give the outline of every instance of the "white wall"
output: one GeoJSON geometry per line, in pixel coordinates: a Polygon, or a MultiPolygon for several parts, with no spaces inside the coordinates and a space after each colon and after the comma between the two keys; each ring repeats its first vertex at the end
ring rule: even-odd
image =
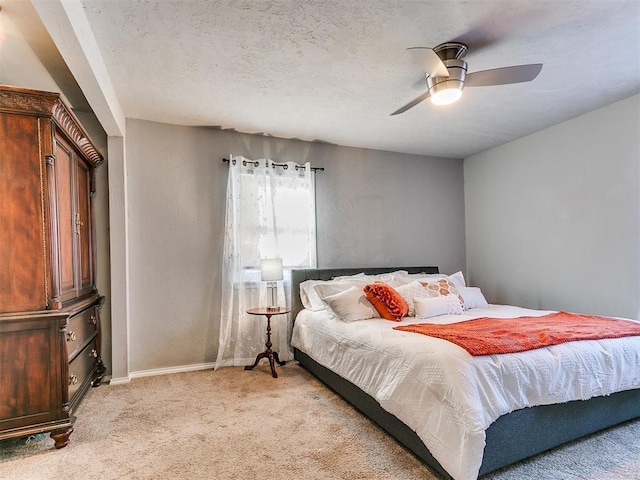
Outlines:
{"type": "Polygon", "coordinates": [[[630,98],[464,160],[467,273],[469,280],[481,287],[490,302],[515,304],[533,308],[554,309],[636,318],[639,313],[640,277],[640,95],[630,98]]]}
{"type": "Polygon", "coordinates": [[[10,6],[8,11],[3,11],[0,17],[0,56],[2,64],[0,71],[0,83],[15,86],[40,90],[60,92],[58,85],[38,57],[14,22],[10,6]]]}
{"type": "Polygon", "coordinates": [[[320,267],[345,266],[439,265],[443,271],[452,272],[463,268],[465,263],[463,181],[462,161],[359,149],[200,128],[174,126],[138,120],[127,120],[126,154],[128,159],[130,289],[130,359],[132,372],[214,362],[217,353],[220,303],[220,287],[227,165],[221,160],[231,154],[254,158],[270,157],[278,161],[310,161],[313,166],[325,167],[326,171],[317,173],[318,259],[320,267]]]}

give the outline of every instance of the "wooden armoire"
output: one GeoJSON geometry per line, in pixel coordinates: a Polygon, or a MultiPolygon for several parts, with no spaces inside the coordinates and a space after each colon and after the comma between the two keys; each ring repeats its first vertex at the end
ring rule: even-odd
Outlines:
{"type": "Polygon", "coordinates": [[[104,299],[96,289],[96,249],[93,207],[95,184],[94,169],[104,160],[73,113],[62,101],[59,94],[0,85],[0,439],[50,432],[57,449],[66,446],[73,430],[74,414],[79,402],[91,385],[97,386],[106,371],[100,356],[100,308],[104,299]]]}

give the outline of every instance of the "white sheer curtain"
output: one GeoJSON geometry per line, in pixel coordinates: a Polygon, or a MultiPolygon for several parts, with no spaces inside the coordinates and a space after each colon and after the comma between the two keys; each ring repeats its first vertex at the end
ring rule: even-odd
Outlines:
{"type": "MultiPolygon", "coordinates": [[[[291,306],[288,288],[291,268],[312,268],[316,266],[315,199],[314,174],[309,163],[301,165],[291,162],[276,165],[269,159],[249,160],[239,156],[231,156],[227,189],[219,349],[215,366],[252,365],[259,352],[265,351],[266,331],[266,318],[246,314],[247,309],[270,305],[266,284],[260,278],[260,258],[283,258],[284,280],[277,284],[278,306],[291,306]]],[[[276,315],[271,318],[273,350],[279,353],[280,360],[289,360],[293,358],[289,342],[292,324],[291,315],[276,315]]]]}

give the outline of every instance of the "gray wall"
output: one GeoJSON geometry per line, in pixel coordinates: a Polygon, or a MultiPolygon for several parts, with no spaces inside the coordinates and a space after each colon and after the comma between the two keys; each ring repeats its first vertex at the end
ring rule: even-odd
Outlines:
{"type": "Polygon", "coordinates": [[[640,280],[640,95],[630,98],[464,160],[467,273],[469,280],[481,287],[490,302],[636,318],[639,314],[640,280]]]}
{"type": "Polygon", "coordinates": [[[313,166],[325,167],[326,171],[317,173],[318,262],[320,267],[437,264],[443,271],[452,272],[463,268],[465,263],[463,179],[462,161],[343,147],[194,127],[182,127],[137,120],[127,120],[126,151],[128,162],[130,283],[131,318],[130,322],[131,372],[213,362],[217,353],[220,303],[220,284],[227,166],[221,159],[231,154],[254,158],[268,157],[278,161],[310,161],[313,166]]]}

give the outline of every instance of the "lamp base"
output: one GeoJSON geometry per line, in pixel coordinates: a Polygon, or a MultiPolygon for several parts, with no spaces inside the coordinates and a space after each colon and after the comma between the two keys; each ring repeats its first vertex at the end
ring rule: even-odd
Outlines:
{"type": "Polygon", "coordinates": [[[271,291],[271,300],[270,298],[271,305],[267,307],[267,311],[274,312],[279,311],[281,307],[277,306],[278,302],[277,295],[277,282],[273,281],[269,281],[267,286],[271,291]]]}

